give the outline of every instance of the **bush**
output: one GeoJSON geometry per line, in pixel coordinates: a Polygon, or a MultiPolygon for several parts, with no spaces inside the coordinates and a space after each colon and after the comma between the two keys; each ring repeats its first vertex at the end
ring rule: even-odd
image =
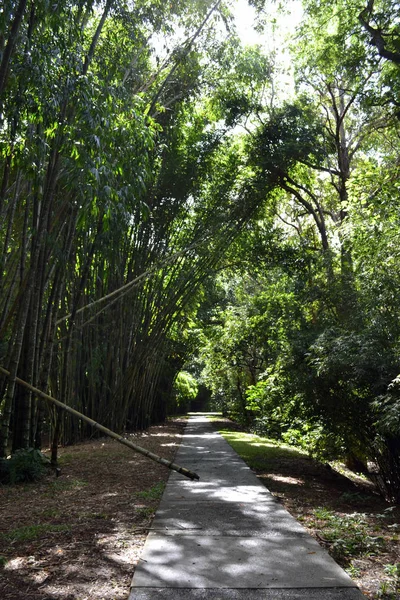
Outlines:
{"type": "Polygon", "coordinates": [[[38,449],[30,448],[18,450],[8,459],[3,462],[8,463],[6,470],[8,469],[8,478],[10,483],[15,484],[13,483],[31,482],[39,480],[45,474],[45,466],[50,462],[38,449]]]}
{"type": "Polygon", "coordinates": [[[272,438],[278,440],[282,440],[282,423],[278,419],[273,416],[258,416],[260,417],[255,417],[251,426],[251,432],[259,436],[272,438]]]}
{"type": "Polygon", "coordinates": [[[286,431],[282,433],[282,439],[288,444],[299,447],[308,452],[309,455],[320,461],[325,462],[344,457],[346,453],[344,443],[340,435],[328,431],[320,424],[307,423],[306,421],[297,420],[286,431]]]}

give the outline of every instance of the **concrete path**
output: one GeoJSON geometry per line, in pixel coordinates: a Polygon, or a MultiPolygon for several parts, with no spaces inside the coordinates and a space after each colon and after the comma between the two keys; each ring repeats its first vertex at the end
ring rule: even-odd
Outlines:
{"type": "Polygon", "coordinates": [[[230,446],[213,428],[205,416],[193,416],[188,423],[175,462],[199,474],[201,480],[193,482],[173,471],[170,476],[133,578],[130,600],[362,600],[364,597],[349,577],[290,514],[283,508],[230,446]]]}

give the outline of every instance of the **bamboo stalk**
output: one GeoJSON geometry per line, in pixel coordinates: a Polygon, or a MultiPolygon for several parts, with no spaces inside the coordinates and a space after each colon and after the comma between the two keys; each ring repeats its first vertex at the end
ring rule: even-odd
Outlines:
{"type": "MultiPolygon", "coordinates": [[[[184,467],[178,465],[143,448],[133,443],[127,439],[93,420],[76,410],[38,389],[20,378],[16,377],[15,382],[29,389],[34,393],[44,399],[51,402],[64,410],[88,423],[106,435],[114,439],[133,450],[170,469],[178,472],[193,480],[200,480],[199,476],[195,473],[184,467]]],[[[0,372],[8,377],[10,376],[10,372],[0,366],[0,372]]]]}

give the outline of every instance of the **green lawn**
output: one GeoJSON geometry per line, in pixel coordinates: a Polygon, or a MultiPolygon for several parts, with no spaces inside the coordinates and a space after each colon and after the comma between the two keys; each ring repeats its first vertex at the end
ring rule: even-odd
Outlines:
{"type": "Polygon", "coordinates": [[[273,440],[248,433],[232,431],[225,429],[218,430],[224,438],[252,469],[264,469],[268,464],[272,460],[301,457],[307,456],[305,452],[301,450],[282,443],[279,443],[273,440]]]}

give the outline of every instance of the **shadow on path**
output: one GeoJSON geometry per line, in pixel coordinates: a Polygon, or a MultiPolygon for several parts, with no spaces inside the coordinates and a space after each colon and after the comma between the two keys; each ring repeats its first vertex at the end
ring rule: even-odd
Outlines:
{"type": "Polygon", "coordinates": [[[144,600],[148,598],[279,598],[291,600],[295,598],[346,599],[361,599],[362,595],[348,576],[262,484],[224,439],[212,427],[206,417],[198,416],[190,419],[176,460],[200,474],[200,482],[191,482],[174,473],[170,477],[133,579],[130,600],[144,600]]]}

